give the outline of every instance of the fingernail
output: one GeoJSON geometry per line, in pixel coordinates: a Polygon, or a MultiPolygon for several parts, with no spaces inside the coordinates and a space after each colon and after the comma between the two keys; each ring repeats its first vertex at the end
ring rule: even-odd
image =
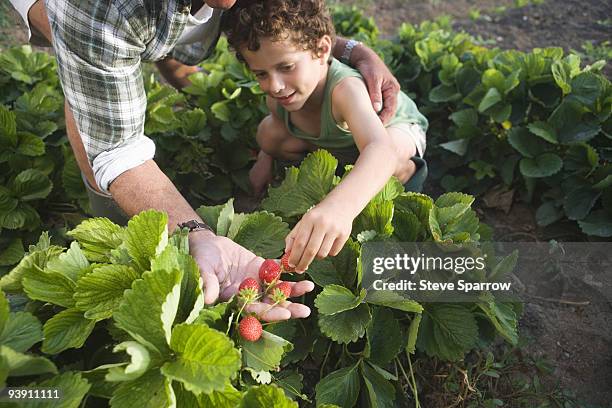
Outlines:
{"type": "Polygon", "coordinates": [[[381,111],[382,109],[382,103],[378,102],[375,102],[373,105],[374,108],[377,113],[381,111]]]}

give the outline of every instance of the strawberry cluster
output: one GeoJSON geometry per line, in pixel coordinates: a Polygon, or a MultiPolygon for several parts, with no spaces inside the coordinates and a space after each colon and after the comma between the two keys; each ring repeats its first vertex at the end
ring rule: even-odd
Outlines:
{"type": "MultiPolygon", "coordinates": [[[[281,272],[294,272],[294,268],[291,268],[288,263],[289,253],[286,253],[282,256],[280,264],[276,260],[268,259],[263,262],[259,269],[258,277],[264,283],[264,290],[262,295],[260,283],[255,278],[247,278],[243,280],[239,286],[238,292],[238,296],[244,308],[244,306],[257,300],[261,297],[267,296],[274,302],[270,307],[282,302],[291,296],[292,287],[290,283],[285,281],[280,281],[281,272]]],[[[243,318],[238,325],[238,330],[240,335],[244,340],[251,341],[257,341],[261,336],[263,329],[260,321],[254,315],[250,315],[243,318]]]]}

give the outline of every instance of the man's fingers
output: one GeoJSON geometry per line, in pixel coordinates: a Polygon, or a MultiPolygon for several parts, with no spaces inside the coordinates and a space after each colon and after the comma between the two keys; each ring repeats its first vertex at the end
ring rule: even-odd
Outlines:
{"type": "Polygon", "coordinates": [[[380,110],[379,116],[382,122],[386,124],[393,116],[397,108],[398,94],[399,90],[392,86],[387,86],[382,92],[383,104],[383,108],[381,112],[380,110]]]}
{"type": "Polygon", "coordinates": [[[287,320],[290,318],[305,318],[309,316],[311,312],[310,308],[302,304],[286,301],[279,304],[272,306],[269,304],[258,302],[251,303],[245,308],[248,313],[256,313],[261,320],[266,321],[276,321],[287,320]]]}
{"type": "Polygon", "coordinates": [[[363,78],[366,80],[366,84],[373,108],[377,113],[381,111],[383,107],[382,84],[382,77],[377,75],[374,79],[370,78],[369,81],[367,77],[363,78]]]}
{"type": "Polygon", "coordinates": [[[310,281],[304,280],[305,281],[295,282],[289,282],[292,287],[291,296],[292,297],[298,297],[308,292],[311,292],[314,288],[314,283],[310,281]]]}
{"type": "Polygon", "coordinates": [[[219,296],[220,290],[219,282],[217,276],[213,273],[205,272],[201,274],[204,286],[204,298],[205,304],[212,304],[216,302],[219,296]]]}
{"type": "Polygon", "coordinates": [[[273,306],[272,305],[260,302],[253,302],[245,307],[245,310],[250,313],[256,313],[260,319],[266,321],[273,321],[288,320],[291,316],[291,311],[286,308],[279,305],[273,306]]]}

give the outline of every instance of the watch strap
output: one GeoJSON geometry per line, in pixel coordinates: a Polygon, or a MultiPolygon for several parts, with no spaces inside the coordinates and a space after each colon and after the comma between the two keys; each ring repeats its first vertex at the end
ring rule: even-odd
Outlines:
{"type": "Polygon", "coordinates": [[[203,222],[202,222],[195,220],[190,220],[185,222],[177,224],[179,228],[186,228],[190,231],[188,232],[203,230],[208,230],[214,233],[214,232],[210,226],[203,222]]]}
{"type": "Polygon", "coordinates": [[[361,44],[362,43],[353,39],[349,39],[346,43],[344,48],[343,53],[340,58],[340,61],[348,65],[350,64],[350,58],[353,50],[356,46],[361,44]]]}

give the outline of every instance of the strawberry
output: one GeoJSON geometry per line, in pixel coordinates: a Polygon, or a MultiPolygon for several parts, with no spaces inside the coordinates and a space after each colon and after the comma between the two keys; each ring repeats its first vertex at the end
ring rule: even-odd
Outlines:
{"type": "Polygon", "coordinates": [[[281,269],[279,264],[275,261],[271,259],[267,259],[261,264],[259,271],[259,278],[266,283],[269,284],[278,279],[281,273],[281,269]]]}
{"type": "Polygon", "coordinates": [[[247,316],[242,319],[239,324],[239,332],[241,337],[246,340],[253,342],[258,341],[262,334],[262,326],[260,322],[256,317],[252,316],[247,316]]]}
{"type": "Polygon", "coordinates": [[[286,300],[291,294],[292,288],[289,282],[281,281],[277,283],[272,292],[271,299],[275,302],[282,302],[286,300]]]}
{"type": "Polygon", "coordinates": [[[255,279],[251,278],[247,278],[243,280],[238,289],[239,297],[246,301],[247,303],[255,300],[259,293],[260,289],[260,285],[255,279]]]}
{"type": "Polygon", "coordinates": [[[288,272],[295,272],[295,268],[289,266],[288,259],[289,261],[290,252],[285,252],[281,258],[281,264],[283,271],[288,272]]]}

